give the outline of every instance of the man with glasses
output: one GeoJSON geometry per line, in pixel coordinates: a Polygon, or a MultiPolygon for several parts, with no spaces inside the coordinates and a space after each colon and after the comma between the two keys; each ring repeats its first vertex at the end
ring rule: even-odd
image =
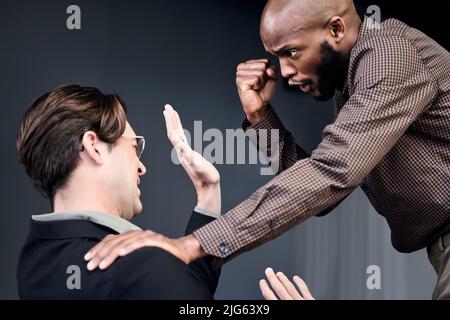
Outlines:
{"type": "MultiPolygon", "coordinates": [[[[32,216],[29,233],[20,255],[17,274],[20,299],[127,299],[138,298],[161,299],[212,299],[217,286],[220,270],[211,268],[211,258],[201,259],[189,265],[175,257],[181,254],[173,250],[174,246],[140,249],[117,261],[111,268],[105,269],[107,261],[103,261],[94,272],[92,262],[86,269],[85,253],[104,238],[119,234],[126,235],[121,241],[128,249],[133,250],[133,246],[146,240],[146,235],[154,234],[150,231],[144,231],[129,221],[142,211],[139,186],[141,178],[147,171],[140,159],[145,147],[145,138],[136,134],[126,118],[126,105],[118,95],[105,95],[97,89],[75,85],[64,85],[38,98],[27,111],[23,119],[16,141],[19,158],[36,188],[50,200],[52,213],[32,216]]],[[[186,142],[178,114],[169,105],[164,112],[169,138],[177,150],[180,161],[194,184],[199,199],[186,229],[186,235],[212,221],[220,215],[220,176],[216,169],[199,154],[193,151],[186,142]]]]}

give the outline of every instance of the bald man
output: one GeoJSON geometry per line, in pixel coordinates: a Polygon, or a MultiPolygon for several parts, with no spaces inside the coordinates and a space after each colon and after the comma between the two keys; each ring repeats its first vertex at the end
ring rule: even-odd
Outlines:
{"type": "MultiPolygon", "coordinates": [[[[424,34],[395,19],[391,19],[378,23],[366,17],[362,22],[351,0],[274,0],[267,3],[261,18],[260,33],[265,49],[279,59],[282,76],[288,80],[290,85],[323,101],[335,98],[336,120],[324,129],[323,140],[310,156],[298,145],[279,119],[270,103],[275,91],[278,71],[265,59],[251,60],[238,65],[236,83],[246,117],[243,126],[248,133],[266,129],[279,129],[279,154],[269,145],[258,144],[259,149],[280,162],[278,176],[259,189],[248,199],[218,219],[176,243],[190,261],[206,255],[215,255],[218,266],[243,252],[265,243],[312,216],[327,214],[356,188],[361,187],[377,211],[385,217],[391,229],[393,246],[400,252],[411,252],[427,247],[430,260],[439,277],[432,298],[439,299],[450,298],[450,176],[449,172],[450,92],[450,57],[448,51],[424,34]]],[[[111,249],[110,259],[118,255],[111,249]]],[[[252,137],[257,144],[257,134],[252,137]]]]}

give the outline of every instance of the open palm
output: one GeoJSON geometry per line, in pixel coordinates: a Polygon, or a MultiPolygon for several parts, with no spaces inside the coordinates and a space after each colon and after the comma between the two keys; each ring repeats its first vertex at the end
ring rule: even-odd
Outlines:
{"type": "Polygon", "coordinates": [[[220,176],[216,168],[199,153],[193,150],[187,141],[178,113],[170,105],[166,105],[163,113],[165,118],[168,137],[176,151],[181,164],[196,187],[219,184],[220,176]]]}

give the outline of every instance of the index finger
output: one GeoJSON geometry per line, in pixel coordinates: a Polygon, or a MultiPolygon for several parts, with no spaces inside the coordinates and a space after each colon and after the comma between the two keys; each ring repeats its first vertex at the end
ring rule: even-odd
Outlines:
{"type": "Polygon", "coordinates": [[[261,58],[259,59],[253,59],[246,61],[246,63],[259,62],[263,62],[267,64],[269,64],[270,63],[268,59],[266,58],[261,58]]]}
{"type": "Polygon", "coordinates": [[[95,256],[96,252],[104,246],[106,241],[115,236],[111,234],[109,234],[99,242],[92,247],[84,256],[84,260],[87,261],[91,260],[91,258],[95,256]]]}
{"type": "Polygon", "coordinates": [[[84,258],[86,261],[90,260],[104,247],[120,241],[129,237],[135,233],[135,230],[130,230],[123,233],[117,234],[109,234],[106,236],[89,250],[85,255],[84,258]]]}
{"type": "Polygon", "coordinates": [[[169,111],[168,110],[164,110],[163,113],[165,119],[165,123],[168,137],[170,138],[170,134],[172,131],[172,122],[169,115],[169,111]]]}
{"type": "MultiPolygon", "coordinates": [[[[182,125],[181,120],[177,111],[173,109],[173,113],[174,121],[176,128],[177,129],[183,130],[183,126],[182,125]]],[[[184,132],[183,133],[184,135],[184,132]]]]}
{"type": "Polygon", "coordinates": [[[271,268],[267,268],[265,273],[268,280],[271,286],[280,299],[287,300],[293,300],[293,299],[289,294],[284,285],[275,274],[273,270],[271,268]]]}
{"type": "Polygon", "coordinates": [[[173,108],[170,104],[166,104],[165,107],[164,114],[167,115],[166,119],[166,123],[170,125],[169,127],[171,130],[172,132],[175,128],[175,125],[173,117],[173,108]]]}

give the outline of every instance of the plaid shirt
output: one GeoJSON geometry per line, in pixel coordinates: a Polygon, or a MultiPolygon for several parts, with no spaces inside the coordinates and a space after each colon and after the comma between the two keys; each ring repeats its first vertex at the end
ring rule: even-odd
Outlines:
{"type": "Polygon", "coordinates": [[[376,28],[371,28],[367,16],[362,23],[356,44],[351,53],[346,82],[342,91],[335,94],[336,116],[335,122],[325,127],[321,143],[309,156],[296,144],[271,107],[265,119],[253,126],[244,123],[244,129],[280,129],[280,169],[278,175],[243,202],[220,218],[193,233],[206,252],[218,258],[216,263],[221,264],[233,257],[273,239],[311,216],[329,211],[360,185],[376,210],[386,218],[391,230],[393,247],[402,252],[411,252],[425,247],[441,234],[450,231],[450,176],[449,172],[450,118],[450,53],[424,34],[395,19],[386,20],[376,28]]]}

